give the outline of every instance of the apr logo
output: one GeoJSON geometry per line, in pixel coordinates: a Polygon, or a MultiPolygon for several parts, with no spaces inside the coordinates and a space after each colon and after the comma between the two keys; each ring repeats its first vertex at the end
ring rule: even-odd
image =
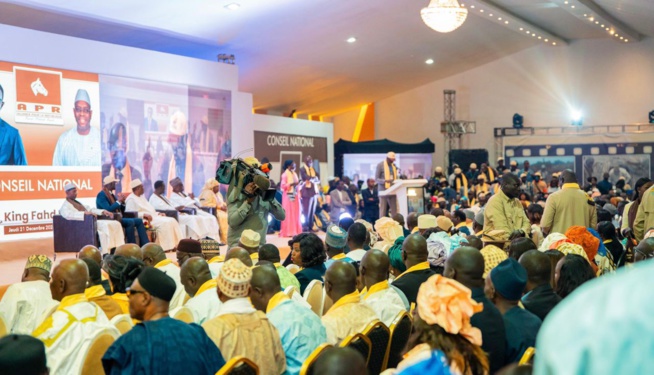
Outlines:
{"type": "Polygon", "coordinates": [[[37,78],[36,81],[32,82],[30,86],[34,95],[34,96],[38,96],[40,94],[44,96],[48,96],[48,91],[43,84],[40,79],[41,78],[37,78]]]}

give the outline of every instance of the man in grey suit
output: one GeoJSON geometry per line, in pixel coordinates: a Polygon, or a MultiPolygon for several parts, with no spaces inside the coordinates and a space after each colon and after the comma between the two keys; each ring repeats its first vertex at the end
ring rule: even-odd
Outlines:
{"type": "Polygon", "coordinates": [[[353,204],[352,203],[346,190],[344,182],[341,179],[337,184],[337,188],[330,193],[331,200],[330,207],[331,205],[330,218],[333,224],[339,224],[339,219],[341,214],[347,212],[347,207],[353,204]]]}
{"type": "MultiPolygon", "coordinates": [[[[378,191],[379,193],[391,187],[392,184],[398,177],[397,167],[393,164],[396,158],[395,152],[388,152],[386,159],[377,165],[375,176],[378,187],[378,191]]],[[[387,206],[389,204],[392,218],[397,212],[397,200],[395,195],[389,196],[382,196],[380,193],[379,217],[385,217],[387,213],[387,206]]]]}

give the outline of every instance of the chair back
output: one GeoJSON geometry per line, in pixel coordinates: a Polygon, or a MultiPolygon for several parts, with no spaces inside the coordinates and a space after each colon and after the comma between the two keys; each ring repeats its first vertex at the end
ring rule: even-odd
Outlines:
{"type": "Polygon", "coordinates": [[[121,335],[127,333],[134,325],[132,320],[129,314],[120,314],[115,316],[110,320],[111,324],[115,326],[121,334],[121,335]]]}
{"type": "Polygon", "coordinates": [[[195,322],[194,316],[192,311],[187,307],[183,306],[184,307],[179,308],[177,312],[176,311],[173,317],[175,319],[180,320],[186,323],[191,323],[195,322]]]}
{"type": "Polygon", "coordinates": [[[533,361],[533,357],[536,351],[534,347],[530,347],[525,350],[525,351],[519,362],[519,365],[524,365],[531,364],[533,361]]]}
{"type": "Polygon", "coordinates": [[[323,288],[323,304],[322,315],[325,315],[330,308],[332,307],[333,303],[332,299],[328,296],[327,296],[325,288],[323,288]]]}
{"type": "Polygon", "coordinates": [[[295,286],[291,285],[289,286],[288,286],[284,289],[284,293],[290,298],[293,298],[293,294],[295,293],[299,293],[299,292],[295,286]]]}
{"type": "Polygon", "coordinates": [[[320,356],[324,351],[333,346],[325,343],[317,347],[309,356],[304,362],[300,370],[299,375],[313,375],[313,367],[315,363],[320,356]]]}
{"type": "Polygon", "coordinates": [[[236,356],[227,362],[215,375],[259,375],[259,369],[257,365],[249,359],[241,356],[236,356]]]}
{"type": "Polygon", "coordinates": [[[7,334],[7,327],[4,319],[0,314],[0,338],[6,336],[7,334]]]}
{"type": "Polygon", "coordinates": [[[117,338],[116,334],[113,330],[107,329],[103,329],[96,334],[88,348],[84,356],[84,359],[80,375],[93,375],[104,374],[103,367],[101,359],[107,350],[114,342],[117,338]]]}
{"type": "Polygon", "coordinates": [[[371,351],[370,358],[368,362],[368,369],[369,375],[379,375],[385,368],[388,354],[390,339],[390,330],[380,320],[375,320],[369,324],[363,331],[363,335],[369,338],[371,345],[371,351]]]}
{"type": "Polygon", "coordinates": [[[357,333],[347,337],[340,343],[339,347],[349,347],[361,353],[366,362],[366,366],[368,365],[370,358],[372,346],[370,339],[361,333],[357,333]]]}
{"type": "Polygon", "coordinates": [[[318,316],[322,316],[323,306],[323,283],[319,280],[312,280],[306,288],[303,296],[305,300],[311,307],[312,311],[318,315],[318,316]]]}
{"type": "Polygon", "coordinates": [[[396,368],[402,358],[401,355],[405,348],[408,342],[412,327],[412,322],[411,318],[407,312],[403,311],[395,318],[390,326],[390,332],[391,336],[389,346],[387,362],[385,368],[396,368]]]}

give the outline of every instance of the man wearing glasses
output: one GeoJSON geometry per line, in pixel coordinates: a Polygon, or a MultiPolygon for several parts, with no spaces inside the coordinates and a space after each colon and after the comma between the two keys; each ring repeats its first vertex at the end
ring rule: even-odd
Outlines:
{"type": "Polygon", "coordinates": [[[54,151],[53,160],[53,166],[100,166],[101,162],[101,134],[99,128],[91,126],[91,121],[92,113],[89,94],[85,89],[79,89],[76,94],[73,111],[77,126],[66,131],[60,136],[54,151]]]}

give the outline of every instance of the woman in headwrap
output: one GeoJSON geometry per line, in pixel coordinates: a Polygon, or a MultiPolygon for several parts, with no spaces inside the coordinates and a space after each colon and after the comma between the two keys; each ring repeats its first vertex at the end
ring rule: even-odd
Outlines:
{"type": "Polygon", "coordinates": [[[393,246],[396,240],[400,237],[404,235],[402,227],[396,222],[392,219],[388,217],[382,217],[376,221],[374,226],[377,233],[381,238],[372,248],[378,249],[388,254],[388,249],[393,246]]]}
{"type": "Polygon", "coordinates": [[[390,262],[390,272],[393,279],[401,274],[406,271],[407,268],[402,258],[402,244],[404,240],[404,236],[399,236],[396,240],[394,244],[388,249],[388,254],[390,262]]]}
{"type": "Polygon", "coordinates": [[[283,165],[284,172],[282,172],[280,185],[282,193],[282,206],[286,213],[286,218],[281,222],[280,237],[292,237],[302,232],[302,227],[300,217],[301,215],[300,202],[296,187],[299,182],[298,176],[295,172],[295,163],[291,160],[286,160],[283,165]]]}
{"type": "Polygon", "coordinates": [[[581,246],[585,252],[591,266],[596,273],[598,269],[596,261],[601,241],[597,238],[584,227],[582,226],[572,226],[566,231],[565,236],[574,243],[581,246]]]}
{"type": "Polygon", "coordinates": [[[553,232],[549,234],[543,241],[539,247],[539,251],[544,252],[550,250],[556,250],[561,243],[566,242],[571,243],[566,236],[560,233],[553,232]]]}
{"type": "Polygon", "coordinates": [[[483,309],[482,305],[471,298],[471,291],[456,281],[444,277],[440,275],[433,275],[424,283],[420,287],[417,298],[417,307],[414,314],[413,332],[407,345],[408,351],[398,366],[396,373],[432,356],[434,350],[440,351],[444,354],[453,373],[468,375],[478,375],[488,374],[489,368],[487,356],[480,347],[482,340],[481,331],[470,323],[471,316],[483,309]]]}
{"type": "Polygon", "coordinates": [[[108,274],[113,293],[111,297],[117,302],[125,314],[129,314],[129,300],[126,294],[126,290],[131,287],[132,283],[135,281],[145,264],[141,261],[130,257],[126,257],[118,255],[111,255],[104,260],[104,270],[108,274]]]}
{"type": "Polygon", "coordinates": [[[227,243],[228,220],[227,211],[227,206],[220,192],[220,185],[215,178],[212,178],[207,180],[200,194],[199,198],[200,204],[204,207],[216,208],[216,215],[219,225],[220,237],[221,243],[227,243]]]}

